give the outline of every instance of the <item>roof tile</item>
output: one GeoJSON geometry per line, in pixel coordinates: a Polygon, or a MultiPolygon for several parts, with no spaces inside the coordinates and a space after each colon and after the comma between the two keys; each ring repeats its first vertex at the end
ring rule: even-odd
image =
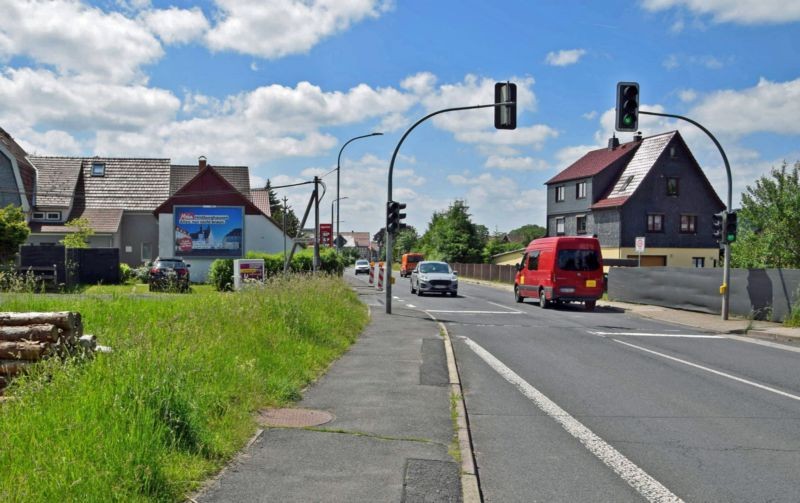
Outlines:
{"type": "Polygon", "coordinates": [[[594,176],[625,155],[635,151],[640,142],[635,141],[623,144],[612,150],[606,148],[590,151],[574,163],[546,182],[546,184],[550,184],[594,176]]]}

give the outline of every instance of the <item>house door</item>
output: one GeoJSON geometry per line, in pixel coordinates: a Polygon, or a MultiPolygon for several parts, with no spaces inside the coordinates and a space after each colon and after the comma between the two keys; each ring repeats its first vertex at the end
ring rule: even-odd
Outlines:
{"type": "MultiPolygon", "coordinates": [[[[641,267],[662,267],[666,266],[667,261],[667,257],[662,255],[641,255],[641,267]]],[[[639,261],[639,255],[628,255],[627,258],[639,261]]]]}

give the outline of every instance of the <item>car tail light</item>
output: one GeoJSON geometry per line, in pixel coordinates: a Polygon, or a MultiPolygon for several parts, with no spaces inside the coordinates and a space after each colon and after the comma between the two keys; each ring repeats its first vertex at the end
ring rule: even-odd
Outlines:
{"type": "Polygon", "coordinates": [[[159,272],[157,268],[155,267],[154,267],[150,269],[150,273],[153,274],[157,274],[159,272]]]}

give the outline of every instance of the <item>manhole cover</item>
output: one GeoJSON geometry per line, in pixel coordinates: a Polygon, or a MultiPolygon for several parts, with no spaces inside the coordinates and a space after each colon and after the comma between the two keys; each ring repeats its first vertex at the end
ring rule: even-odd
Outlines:
{"type": "Polygon", "coordinates": [[[334,416],[330,413],[324,411],[296,408],[282,408],[278,409],[268,409],[261,412],[259,418],[260,423],[264,426],[271,427],[305,427],[322,425],[333,420],[334,416]]]}

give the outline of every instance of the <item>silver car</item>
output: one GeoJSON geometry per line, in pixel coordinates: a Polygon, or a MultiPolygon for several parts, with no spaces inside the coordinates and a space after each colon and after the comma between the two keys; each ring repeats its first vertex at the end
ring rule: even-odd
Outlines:
{"type": "Polygon", "coordinates": [[[440,293],[444,295],[449,294],[457,297],[458,283],[457,273],[445,262],[435,261],[423,261],[418,263],[415,269],[411,272],[410,279],[410,289],[411,293],[421,296],[425,293],[440,293]]]}
{"type": "Polygon", "coordinates": [[[360,273],[369,274],[370,266],[369,261],[362,259],[356,260],[355,265],[355,275],[362,274],[360,273]]]}

